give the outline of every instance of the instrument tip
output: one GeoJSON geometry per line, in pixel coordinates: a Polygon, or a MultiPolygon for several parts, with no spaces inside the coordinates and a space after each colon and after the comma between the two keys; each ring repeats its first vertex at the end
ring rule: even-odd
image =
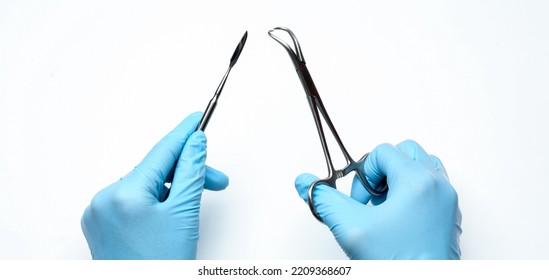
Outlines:
{"type": "Polygon", "coordinates": [[[247,39],[248,33],[247,31],[246,31],[243,36],[235,50],[232,57],[231,58],[230,63],[230,67],[234,66],[236,63],[243,49],[247,39]]]}

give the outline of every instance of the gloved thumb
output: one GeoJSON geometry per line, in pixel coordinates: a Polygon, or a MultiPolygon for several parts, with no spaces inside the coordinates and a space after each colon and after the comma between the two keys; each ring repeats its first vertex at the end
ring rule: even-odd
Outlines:
{"type": "Polygon", "coordinates": [[[205,162],[206,158],[206,137],[202,131],[195,131],[189,138],[184,146],[177,164],[176,169],[169,196],[166,201],[173,201],[178,204],[186,205],[199,203],[204,188],[206,168],[205,162]]]}
{"type": "Polygon", "coordinates": [[[177,158],[188,139],[195,130],[203,113],[196,112],[190,115],[153,147],[151,151],[146,156],[124,179],[133,182],[128,185],[139,185],[145,187],[148,193],[152,194],[161,201],[165,196],[167,190],[164,186],[164,182],[178,158],[177,158]]]}
{"type": "MultiPolygon", "coordinates": [[[[313,191],[313,200],[315,208],[322,220],[331,230],[338,225],[360,212],[357,208],[359,208],[363,205],[337,190],[327,185],[320,184],[315,187],[313,191]]],[[[308,190],[311,184],[318,179],[316,176],[309,174],[300,174],[295,181],[295,187],[302,199],[306,202],[308,202],[308,190]]]]}

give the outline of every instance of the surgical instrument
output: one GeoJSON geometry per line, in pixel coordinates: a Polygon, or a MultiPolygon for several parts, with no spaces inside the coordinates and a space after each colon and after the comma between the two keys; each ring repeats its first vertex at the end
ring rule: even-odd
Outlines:
{"type": "MultiPolygon", "coordinates": [[[[217,101],[219,97],[224,86],[228,76],[232,68],[236,63],[243,49],[247,39],[248,32],[246,31],[243,36],[236,48],[230,60],[229,68],[227,70],[216,90],[213,96],[209,102],[199,123],[196,129],[196,131],[200,130],[205,131],[207,125],[217,105],[217,101]]],[[[176,162],[167,177],[166,177],[164,185],[169,189],[173,180],[174,175],[177,163],[177,159],[176,162]]],[[[167,194],[164,196],[167,197],[167,194]]]]}
{"type": "Polygon", "coordinates": [[[378,186],[372,187],[367,180],[364,169],[364,162],[370,153],[366,153],[359,161],[354,161],[348,153],[339,136],[332,122],[329,117],[306,65],[304,57],[299,43],[295,35],[290,29],[283,27],[277,27],[268,31],[268,35],[282,45],[286,50],[290,56],[306,94],[309,105],[312,112],[321,143],[328,168],[328,177],[314,181],[309,187],[308,192],[308,204],[311,211],[316,218],[322,222],[321,218],[316,210],[313,200],[313,189],[320,184],[327,185],[335,189],[336,187],[336,180],[345,176],[353,170],[360,181],[367,191],[373,196],[381,196],[387,192],[388,188],[386,183],[386,179],[378,186]],[[320,118],[319,111],[337,143],[347,163],[342,169],[336,170],[333,165],[320,118]],[[293,48],[283,40],[274,34],[277,31],[284,31],[289,35],[293,43],[293,48]]]}

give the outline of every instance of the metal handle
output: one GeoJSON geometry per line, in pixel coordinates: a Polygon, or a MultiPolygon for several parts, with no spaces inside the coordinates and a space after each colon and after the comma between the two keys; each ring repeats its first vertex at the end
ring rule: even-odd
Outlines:
{"type": "Polygon", "coordinates": [[[383,195],[387,192],[388,188],[387,182],[385,177],[377,187],[372,187],[367,180],[366,175],[364,169],[364,163],[369,154],[370,153],[366,153],[360,160],[356,162],[352,161],[346,166],[342,169],[336,170],[332,173],[326,178],[317,180],[310,184],[308,191],[308,204],[311,212],[318,221],[323,222],[322,219],[316,210],[316,206],[314,205],[313,194],[314,189],[319,185],[323,184],[333,188],[337,190],[336,183],[337,179],[344,177],[350,173],[350,172],[355,171],[355,173],[365,189],[373,196],[377,197],[383,195]]]}

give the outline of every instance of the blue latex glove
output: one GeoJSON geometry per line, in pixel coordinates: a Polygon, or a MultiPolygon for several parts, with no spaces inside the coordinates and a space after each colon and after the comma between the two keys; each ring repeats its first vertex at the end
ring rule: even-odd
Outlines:
{"type": "Polygon", "coordinates": [[[212,190],[223,190],[228,184],[228,177],[224,174],[206,166],[206,138],[203,132],[195,131],[202,114],[197,112],[188,117],[155,146],[138,166],[123,178],[97,193],[85,211],[81,221],[82,229],[94,259],[195,259],[199,232],[199,216],[201,196],[204,188],[212,190]],[[164,186],[164,181],[177,159],[178,161],[169,195],[166,200],[162,202],[167,190],[164,186]]]}
{"type": "MultiPolygon", "coordinates": [[[[389,188],[386,198],[374,199],[364,188],[358,179],[354,178],[350,197],[326,185],[321,185],[315,188],[313,196],[317,212],[332,232],[340,246],[350,259],[460,259],[459,239],[461,232],[461,213],[458,206],[457,194],[449,182],[447,174],[439,159],[426,153],[417,143],[407,140],[394,147],[388,144],[383,144],[374,149],[367,158],[364,167],[368,181],[373,186],[379,185],[386,175],[389,188]]],[[[318,178],[309,174],[303,174],[297,177],[295,185],[301,197],[306,201],[308,186],[318,178]]]]}

